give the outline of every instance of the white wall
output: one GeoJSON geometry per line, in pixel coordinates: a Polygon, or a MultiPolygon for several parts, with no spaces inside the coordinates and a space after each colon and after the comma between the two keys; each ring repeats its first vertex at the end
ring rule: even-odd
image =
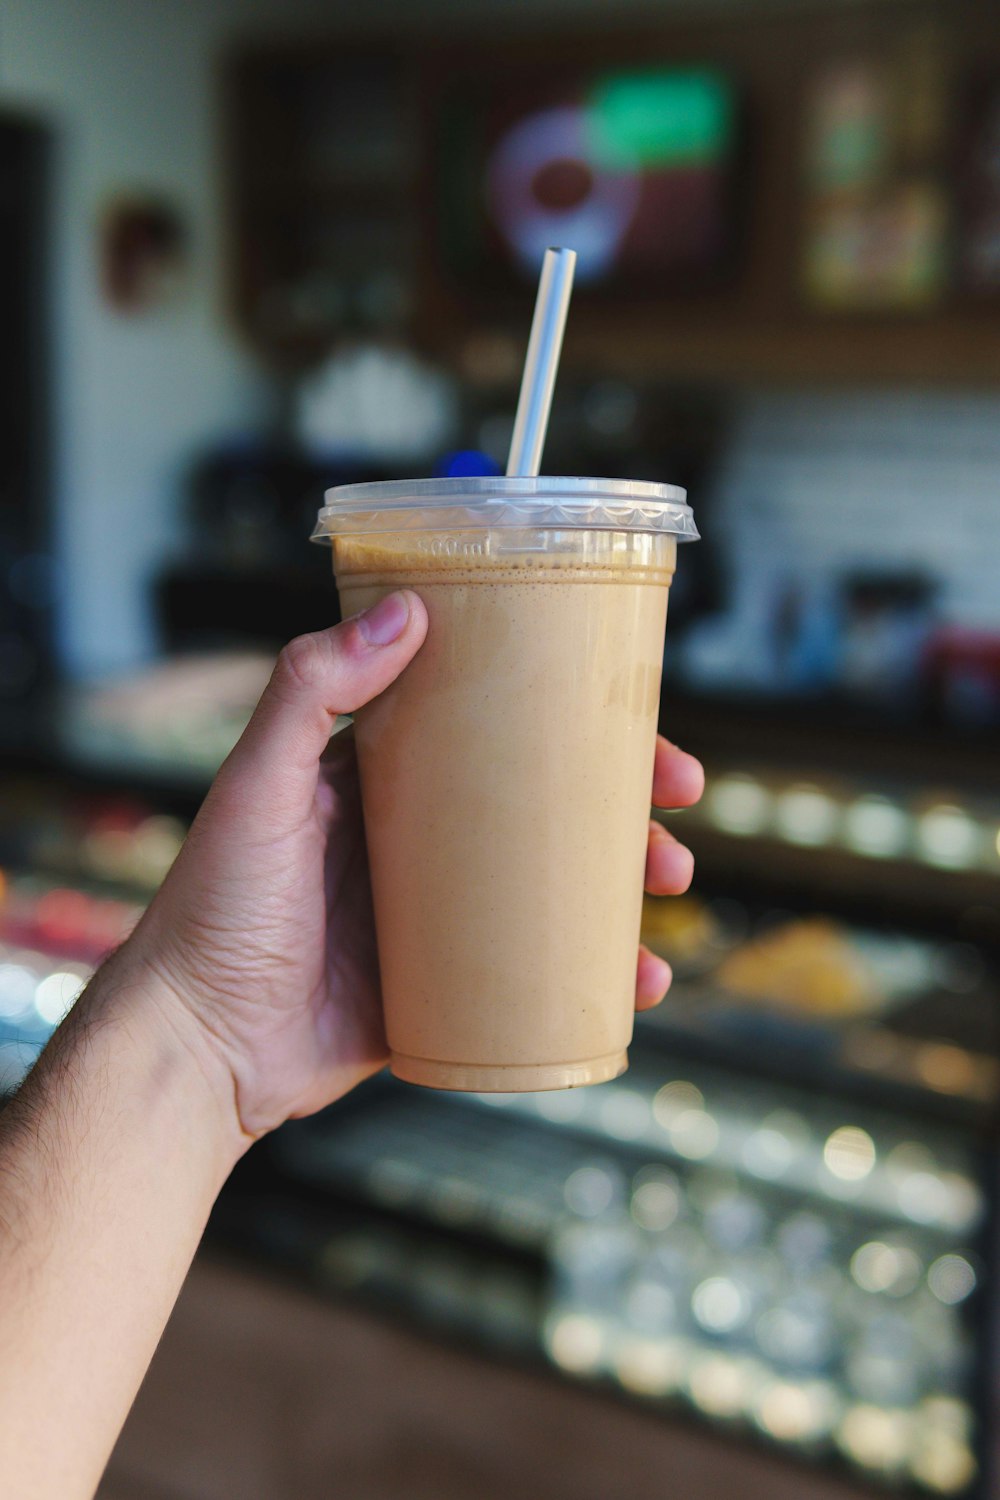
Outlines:
{"type": "Polygon", "coordinates": [[[971,630],[995,630],[998,618],[997,559],[1000,548],[1000,395],[994,392],[868,391],[807,391],[763,393],[744,400],[719,480],[714,528],[725,537],[724,552],[744,574],[774,573],[784,557],[793,563],[798,581],[807,586],[836,572],[910,570],[928,573],[940,582],[937,607],[944,622],[971,630]]]}
{"type": "Polygon", "coordinates": [[[797,597],[811,622],[814,641],[828,638],[836,612],[838,580],[853,574],[917,574],[935,583],[934,624],[995,634],[999,615],[996,560],[1000,543],[1000,395],[994,392],[800,390],[758,392],[742,398],[713,493],[705,497],[706,526],[732,585],[727,616],[702,622],[683,644],[691,668],[705,680],[747,688],[755,671],[760,687],[775,685],[775,611],[782,596],[797,597]]]}
{"type": "Polygon", "coordinates": [[[225,320],[222,275],[221,169],[213,69],[228,36],[276,17],[285,23],[318,15],[326,25],[336,6],[307,0],[4,0],[0,9],[0,108],[26,110],[55,128],[52,376],[55,383],[55,495],[62,581],[59,632],[65,662],[73,672],[93,674],[133,665],[149,656],[153,642],[148,606],[148,580],[177,538],[183,468],[204,443],[249,428],[267,411],[267,383],[225,320]],[[108,196],[129,189],[152,189],[177,205],[188,224],[191,251],[185,293],[175,306],[139,317],[122,317],[102,304],[97,280],[95,223],[108,196]]]}

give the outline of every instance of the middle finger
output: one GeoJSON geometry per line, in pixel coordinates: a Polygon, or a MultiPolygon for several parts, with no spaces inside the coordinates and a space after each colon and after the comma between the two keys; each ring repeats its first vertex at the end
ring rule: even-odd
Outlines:
{"type": "Polygon", "coordinates": [[[679,808],[691,806],[701,798],[705,783],[704,770],[699,760],[671,743],[663,735],[657,735],[655,753],[652,800],[655,806],[663,808],[679,808]]]}
{"type": "Polygon", "coordinates": [[[654,895],[679,895],[690,887],[694,869],[694,857],[689,849],[677,841],[671,833],[655,820],[650,820],[645,875],[645,890],[654,895]]]}

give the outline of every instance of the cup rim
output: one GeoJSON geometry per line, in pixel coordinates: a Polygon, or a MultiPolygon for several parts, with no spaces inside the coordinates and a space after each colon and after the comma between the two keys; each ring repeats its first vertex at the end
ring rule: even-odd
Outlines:
{"type": "Polygon", "coordinates": [[[642,480],[594,478],[587,476],[475,476],[366,482],[339,486],[326,490],[311,539],[328,542],[337,534],[393,531],[512,528],[621,530],[672,535],[679,541],[697,540],[699,535],[683,487],[642,480]]]}

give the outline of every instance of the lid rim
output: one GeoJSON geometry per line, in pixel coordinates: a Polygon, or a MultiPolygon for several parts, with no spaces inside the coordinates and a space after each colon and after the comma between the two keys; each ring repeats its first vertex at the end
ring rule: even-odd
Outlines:
{"type": "Polygon", "coordinates": [[[682,487],[645,480],[602,478],[586,476],[507,476],[497,475],[361,482],[331,487],[324,492],[325,510],[335,511],[342,505],[376,501],[381,509],[392,503],[426,503],[427,497],[435,497],[439,503],[448,504],[452,497],[484,499],[496,494],[497,498],[557,497],[561,504],[590,502],[601,496],[686,505],[687,493],[682,487]]]}
{"type": "Polygon", "coordinates": [[[313,541],[329,541],[334,534],[398,531],[486,530],[522,527],[549,530],[609,530],[671,534],[679,541],[698,540],[698,531],[683,488],[649,481],[560,476],[475,476],[374,482],[339,486],[326,491],[312,536],[313,541]]]}

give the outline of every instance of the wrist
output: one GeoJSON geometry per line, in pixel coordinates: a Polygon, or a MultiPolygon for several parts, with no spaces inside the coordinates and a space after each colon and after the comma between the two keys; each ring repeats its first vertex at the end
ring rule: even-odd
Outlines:
{"type": "Polygon", "coordinates": [[[195,1142],[207,1168],[221,1184],[252,1141],[241,1127],[232,1073],[190,1005],[147,958],[134,936],[105,963],[80,1001],[83,1026],[91,1019],[122,1041],[114,1050],[124,1069],[136,1103],[173,1114],[184,1126],[183,1134],[195,1142]]]}

